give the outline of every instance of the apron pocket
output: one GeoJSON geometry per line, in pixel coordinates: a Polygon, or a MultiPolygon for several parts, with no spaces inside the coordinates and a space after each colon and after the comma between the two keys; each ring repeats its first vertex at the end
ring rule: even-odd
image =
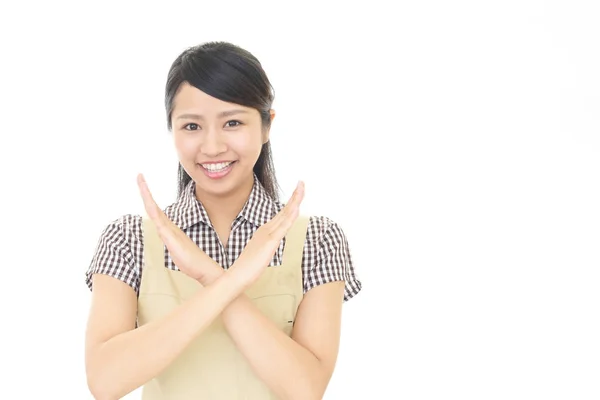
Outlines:
{"type": "Polygon", "coordinates": [[[260,311],[272,321],[283,331],[290,337],[292,330],[295,317],[296,306],[295,296],[288,294],[278,294],[276,295],[270,295],[262,296],[251,299],[260,311]]]}

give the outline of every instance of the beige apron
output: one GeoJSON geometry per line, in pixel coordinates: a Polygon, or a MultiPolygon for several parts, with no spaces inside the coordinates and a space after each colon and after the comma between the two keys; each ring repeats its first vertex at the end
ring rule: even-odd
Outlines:
{"type": "MultiPolygon", "coordinates": [[[[237,349],[224,327],[222,320],[220,316],[195,339],[170,366],[159,375],[143,386],[142,400],[172,400],[207,399],[214,400],[227,399],[264,400],[276,398],[261,380],[256,377],[245,358],[237,349]]],[[[303,295],[303,285],[301,265],[308,218],[301,216],[287,233],[281,266],[267,267],[257,282],[245,292],[252,302],[286,334],[291,335],[296,312],[303,295]]],[[[164,246],[151,219],[143,218],[144,259],[138,303],[138,326],[144,325],[169,313],[200,289],[200,283],[179,271],[175,271],[165,267],[164,246]]]]}

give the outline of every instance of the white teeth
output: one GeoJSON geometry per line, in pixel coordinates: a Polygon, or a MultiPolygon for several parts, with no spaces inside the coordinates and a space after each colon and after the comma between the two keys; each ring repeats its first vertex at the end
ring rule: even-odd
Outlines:
{"type": "Polygon", "coordinates": [[[218,172],[228,167],[232,162],[226,162],[226,163],[206,164],[202,164],[202,166],[206,169],[211,172],[218,172]]]}

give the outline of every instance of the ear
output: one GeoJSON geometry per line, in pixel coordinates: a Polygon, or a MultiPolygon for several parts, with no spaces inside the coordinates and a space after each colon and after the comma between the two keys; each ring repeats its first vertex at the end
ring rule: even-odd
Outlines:
{"type": "MultiPolygon", "coordinates": [[[[267,143],[269,141],[270,131],[270,127],[264,131],[263,134],[263,144],[267,143]]],[[[269,111],[270,115],[271,125],[275,117],[275,110],[272,109],[269,111]]]]}

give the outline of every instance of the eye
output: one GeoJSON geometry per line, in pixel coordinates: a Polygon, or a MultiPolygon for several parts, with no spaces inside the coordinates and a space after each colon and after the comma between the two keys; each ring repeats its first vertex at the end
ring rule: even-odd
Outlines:
{"type": "Polygon", "coordinates": [[[200,128],[198,124],[194,123],[188,123],[190,124],[186,124],[183,128],[187,130],[193,131],[194,130],[198,130],[200,128]]]}
{"type": "Polygon", "coordinates": [[[235,120],[230,120],[225,124],[227,128],[228,127],[234,127],[242,125],[243,124],[239,121],[235,120]]]}

